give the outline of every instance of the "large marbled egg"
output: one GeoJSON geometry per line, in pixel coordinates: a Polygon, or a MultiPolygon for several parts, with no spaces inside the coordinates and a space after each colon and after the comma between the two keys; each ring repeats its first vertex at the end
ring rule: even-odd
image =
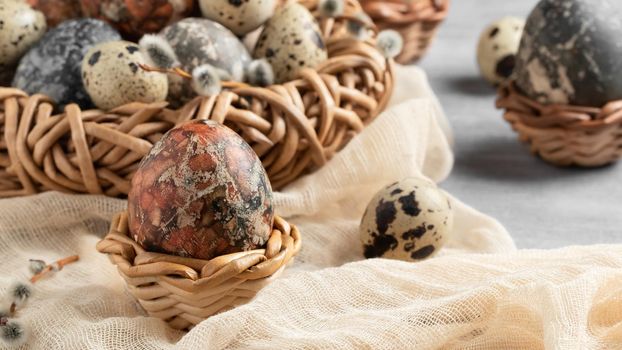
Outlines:
{"type": "Polygon", "coordinates": [[[194,0],[80,0],[82,11],[85,17],[97,18],[106,21],[121,32],[124,37],[129,39],[136,40],[146,33],[154,33],[159,31],[167,25],[190,14],[194,6],[194,0]]]}
{"type": "Polygon", "coordinates": [[[33,45],[42,37],[46,30],[46,26],[45,19],[42,13],[33,9],[25,3],[20,1],[2,1],[0,4],[0,75],[8,75],[7,71],[14,70],[14,66],[18,61],[28,50],[33,45]]]}
{"type": "Polygon", "coordinates": [[[230,129],[214,121],[200,120],[183,124],[167,132],[143,160],[133,178],[128,200],[129,214],[129,229],[134,239],[149,251],[205,259],[210,259],[223,254],[253,249],[264,245],[270,236],[273,221],[272,190],[266,173],[258,157],[249,145],[237,134],[230,129]]]}
{"type": "Polygon", "coordinates": [[[568,104],[600,107],[609,101],[622,99],[622,80],[619,75],[622,70],[622,0],[541,0],[531,14],[527,21],[518,54],[515,71],[516,83],[519,89],[528,96],[544,104],[568,104]]]}
{"type": "Polygon", "coordinates": [[[429,181],[415,178],[408,178],[382,189],[376,194],[369,204],[362,219],[360,226],[360,233],[364,248],[364,254],[366,258],[375,258],[379,257],[409,261],[426,259],[439,251],[445,244],[451,235],[453,227],[453,214],[451,204],[447,196],[433,183],[429,181]]]}
{"type": "Polygon", "coordinates": [[[142,69],[139,65],[148,63],[136,44],[125,41],[113,41],[96,45],[89,50],[82,61],[82,79],[84,86],[95,105],[100,109],[107,110],[132,102],[152,103],[165,100],[168,92],[168,79],[166,74],[157,72],[149,72],[142,69]]]}
{"type": "Polygon", "coordinates": [[[199,0],[201,11],[204,17],[220,23],[229,29],[237,35],[242,36],[258,28],[270,18],[273,14],[278,1],[276,0],[199,0]]]}
{"type": "MultiPolygon", "coordinates": [[[[234,81],[242,81],[244,77],[244,69],[251,60],[250,55],[240,40],[229,30],[217,22],[201,18],[187,18],[165,28],[161,34],[170,44],[174,50],[181,64],[182,68],[188,72],[203,64],[208,64],[227,72],[234,81]]],[[[179,105],[187,101],[196,95],[189,81],[175,76],[171,74],[169,93],[169,100],[175,105],[179,105]]]]}
{"type": "Polygon", "coordinates": [[[278,8],[275,14],[266,24],[259,38],[253,56],[257,58],[266,58],[273,68],[277,84],[296,79],[301,68],[314,68],[327,59],[327,51],[317,22],[310,12],[303,6],[295,2],[290,2],[284,6],[278,8]]]}
{"type": "Polygon", "coordinates": [[[49,28],[54,27],[66,20],[82,17],[81,16],[80,0],[27,0],[28,3],[34,8],[44,13],[49,28]]]}
{"type": "Polygon", "coordinates": [[[106,23],[93,19],[77,19],[67,21],[48,31],[38,43],[30,49],[20,62],[12,85],[32,94],[41,93],[52,98],[61,108],[68,103],[77,103],[83,108],[92,108],[92,103],[82,83],[81,72],[81,65],[83,57],[92,46],[102,42],[120,40],[120,35],[106,23]]]}

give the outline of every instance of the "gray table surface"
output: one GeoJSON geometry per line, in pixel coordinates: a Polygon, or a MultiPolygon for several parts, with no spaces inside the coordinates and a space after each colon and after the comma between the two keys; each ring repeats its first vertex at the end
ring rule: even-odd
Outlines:
{"type": "Polygon", "coordinates": [[[428,54],[419,65],[427,72],[433,88],[437,94],[454,130],[456,163],[452,175],[441,185],[459,198],[477,209],[498,219],[513,236],[519,248],[553,248],[571,245],[583,245],[603,243],[622,243],[622,164],[595,169],[562,169],[551,166],[530,154],[526,146],[519,143],[516,136],[502,118],[501,112],[494,107],[495,91],[480,79],[476,62],[476,45],[480,33],[488,23],[507,15],[526,17],[537,1],[533,0],[453,0],[450,12],[428,54]]]}

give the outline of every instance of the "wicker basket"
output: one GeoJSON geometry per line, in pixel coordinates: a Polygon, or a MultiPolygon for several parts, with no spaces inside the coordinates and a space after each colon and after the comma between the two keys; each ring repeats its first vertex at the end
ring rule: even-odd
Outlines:
{"type": "Polygon", "coordinates": [[[538,155],[548,162],[560,166],[566,166],[575,165],[585,167],[598,167],[617,161],[622,155],[622,100],[610,102],[602,108],[586,107],[563,105],[542,105],[519,93],[513,83],[509,83],[499,89],[497,107],[505,109],[504,118],[511,124],[513,129],[518,132],[520,140],[530,144],[532,152],[538,155]]]}
{"type": "Polygon", "coordinates": [[[126,282],[130,293],[134,296],[150,316],[162,319],[175,329],[189,329],[210,316],[230,309],[247,302],[262,288],[276,278],[299,251],[301,246],[301,238],[298,229],[279,217],[275,217],[274,228],[265,248],[220,256],[210,260],[202,260],[148,252],[128,236],[128,214],[124,212],[114,216],[110,231],[104,239],[97,244],[97,250],[108,255],[112,263],[116,265],[120,274],[126,282]]]}
{"type": "MultiPolygon", "coordinates": [[[[20,90],[0,87],[0,197],[27,195],[49,190],[77,193],[87,193],[123,197],[128,194],[130,180],[142,158],[162,135],[176,124],[192,119],[210,119],[224,123],[240,134],[259,155],[275,189],[279,189],[297,178],[322,166],[354,136],[373,120],[386,106],[393,90],[393,63],[382,56],[374,46],[373,38],[365,42],[354,39],[346,33],[345,20],[323,19],[320,23],[330,57],[317,70],[305,69],[297,80],[267,88],[239,87],[208,98],[196,98],[178,110],[167,109],[165,103],[144,104],[133,103],[108,111],[91,110],[82,112],[76,105],[69,105],[62,114],[54,115],[52,105],[47,97],[40,95],[29,96],[20,90]]],[[[347,0],[346,15],[362,11],[357,0],[347,0]]],[[[318,0],[303,0],[303,4],[314,11],[318,0]]]]}
{"type": "Polygon", "coordinates": [[[402,52],[396,59],[397,62],[404,64],[412,63],[418,61],[426,52],[435,36],[439,25],[445,18],[448,12],[449,6],[449,0],[413,0],[409,1],[401,0],[361,0],[364,9],[370,16],[380,29],[392,29],[398,31],[404,39],[404,48],[402,52]]]}

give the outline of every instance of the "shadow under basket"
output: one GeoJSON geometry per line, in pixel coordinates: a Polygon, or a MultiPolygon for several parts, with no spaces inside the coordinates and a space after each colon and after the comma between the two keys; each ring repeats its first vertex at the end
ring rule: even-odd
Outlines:
{"type": "Polygon", "coordinates": [[[558,166],[598,167],[615,162],[622,156],[622,100],[612,101],[601,108],[564,105],[543,105],[521,94],[511,81],[498,89],[497,108],[505,109],[504,118],[519,135],[521,141],[529,144],[532,152],[548,162],[558,166]]]}
{"type": "Polygon", "coordinates": [[[449,8],[450,0],[419,0],[415,1],[393,0],[360,0],[365,11],[372,19],[379,29],[391,29],[395,30],[401,34],[404,40],[404,48],[400,55],[396,57],[396,61],[402,64],[414,63],[423,57],[436,35],[439,26],[447,15],[449,8]]]}
{"type": "MultiPolygon", "coordinates": [[[[148,104],[133,102],[109,111],[95,110],[81,110],[76,104],[68,104],[61,113],[49,98],[40,94],[30,95],[17,89],[0,87],[0,198],[28,195],[51,190],[72,193],[103,194],[114,197],[126,197],[130,188],[130,182],[141,160],[164,134],[176,125],[190,120],[208,119],[225,124],[247,141],[260,158],[274,189],[278,190],[295,180],[320,168],[378,116],[388,103],[393,91],[393,61],[385,58],[376,47],[373,35],[365,41],[356,40],[346,31],[346,19],[319,18],[316,0],[299,0],[318,18],[329,58],[314,69],[303,69],[296,80],[267,87],[241,86],[231,88],[211,97],[196,97],[178,109],[169,109],[164,101],[148,104]]],[[[363,10],[357,0],[346,0],[345,14],[350,16],[363,10]]]]}
{"type": "Polygon", "coordinates": [[[167,322],[172,328],[185,330],[193,327],[212,315],[229,310],[252,299],[258,291],[268,284],[280,274],[301,248],[301,238],[298,229],[275,215],[273,230],[265,248],[219,256],[210,260],[188,258],[164,254],[147,252],[129,236],[127,212],[121,212],[114,217],[110,231],[97,245],[97,250],[108,255],[112,263],[117,266],[119,274],[125,279],[129,291],[138,301],[151,317],[159,318],[167,322]]]}

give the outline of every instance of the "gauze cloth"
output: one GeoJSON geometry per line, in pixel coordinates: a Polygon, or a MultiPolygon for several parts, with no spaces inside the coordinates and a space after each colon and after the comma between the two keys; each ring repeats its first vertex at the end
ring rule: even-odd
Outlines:
{"type": "Polygon", "coordinates": [[[28,258],[51,260],[78,253],[80,261],[37,283],[31,301],[18,312],[21,320],[30,327],[27,349],[546,349],[622,349],[622,248],[618,246],[577,247],[554,251],[517,251],[510,236],[498,222],[450,196],[455,213],[453,236],[438,256],[418,264],[380,259],[364,260],[357,227],[367,203],[380,188],[406,177],[426,177],[440,183],[452,168],[451,130],[420,69],[398,67],[396,92],[391,107],[320,170],[299,180],[275,195],[276,211],[300,228],[303,238],[303,249],[283,275],[258,293],[251,302],[208,319],[186,333],[170,329],[163,321],[148,317],[128,293],[114,266],[93,247],[106,234],[112,215],[126,208],[125,201],[96,196],[81,196],[52,193],[0,201],[0,289],[4,292],[13,278],[28,278],[28,258]]]}

